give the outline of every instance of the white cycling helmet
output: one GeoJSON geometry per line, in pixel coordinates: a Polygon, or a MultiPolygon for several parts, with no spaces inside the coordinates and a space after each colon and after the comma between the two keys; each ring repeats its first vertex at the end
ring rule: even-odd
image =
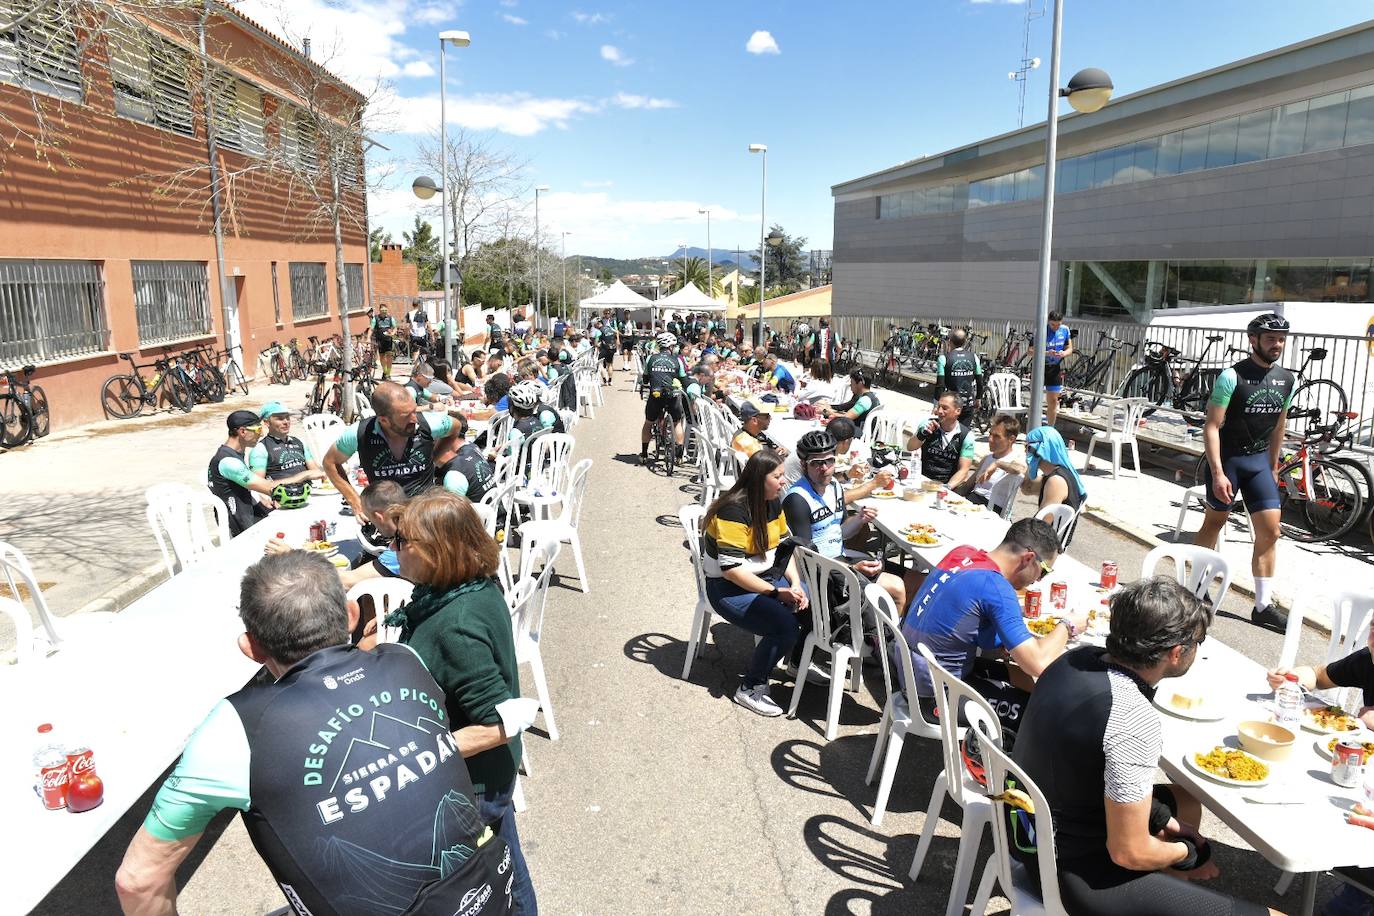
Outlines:
{"type": "Polygon", "coordinates": [[[660,348],[667,349],[676,346],[678,342],[677,336],[669,332],[662,332],[656,338],[656,342],[660,348]]]}
{"type": "Polygon", "coordinates": [[[512,405],[523,410],[531,410],[539,403],[542,391],[541,387],[536,381],[523,381],[511,387],[508,393],[509,400],[512,405]]]}

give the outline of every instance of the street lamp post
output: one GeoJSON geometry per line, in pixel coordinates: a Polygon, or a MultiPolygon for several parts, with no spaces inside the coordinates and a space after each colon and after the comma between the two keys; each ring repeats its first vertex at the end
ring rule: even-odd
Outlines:
{"type": "Polygon", "coordinates": [[[1061,35],[1063,0],[1054,0],[1051,55],[1050,62],[1044,185],[1042,207],[1042,234],[1039,258],[1038,293],[1028,426],[1034,428],[1040,425],[1044,398],[1044,382],[1048,316],[1056,164],[1058,99],[1064,96],[1075,110],[1086,114],[1100,110],[1109,100],[1113,87],[1110,77],[1101,69],[1089,68],[1079,71],[1063,89],[1059,85],[1061,35]]]}
{"type": "Polygon", "coordinates": [[[683,288],[685,288],[688,282],[687,265],[687,259],[688,255],[687,242],[683,241],[679,241],[678,246],[680,253],[680,264],[682,268],[683,276],[683,288]]]}
{"type": "Polygon", "coordinates": [[[711,242],[710,215],[711,212],[709,208],[700,208],[697,213],[706,215],[707,243],[708,255],[707,259],[708,267],[708,286],[706,292],[708,296],[713,296],[713,251],[711,242]]]}
{"type": "Polygon", "coordinates": [[[763,334],[764,320],[764,303],[766,292],[766,260],[765,253],[766,237],[766,160],[767,146],[763,144],[750,144],[748,148],[750,153],[762,153],[761,208],[761,220],[759,253],[760,265],[758,323],[758,333],[757,338],[759,345],[765,345],[763,334]]]}
{"type": "Polygon", "coordinates": [[[560,304],[560,317],[566,322],[567,318],[566,305],[567,288],[566,261],[566,239],[570,232],[565,230],[562,234],[561,259],[561,268],[562,290],[560,304]]]}
{"type": "MultiPolygon", "coordinates": [[[[470,46],[469,32],[458,30],[448,30],[439,33],[441,100],[441,140],[440,147],[441,169],[441,188],[447,188],[446,102],[446,44],[450,43],[459,48],[470,46]]],[[[445,327],[445,349],[446,359],[451,365],[453,361],[453,326],[455,322],[450,296],[450,285],[449,272],[450,254],[447,237],[447,220],[441,210],[441,279],[443,294],[443,311],[445,327]]]]}
{"type": "Polygon", "coordinates": [[[548,185],[540,185],[535,188],[535,248],[536,270],[536,293],[534,309],[537,316],[541,307],[542,289],[540,243],[539,204],[539,195],[549,190],[548,185]]]}

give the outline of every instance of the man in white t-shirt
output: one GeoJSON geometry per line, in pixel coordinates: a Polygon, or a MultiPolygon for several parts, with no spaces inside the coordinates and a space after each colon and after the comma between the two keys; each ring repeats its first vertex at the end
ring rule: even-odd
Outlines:
{"type": "Polygon", "coordinates": [[[409,319],[412,351],[419,348],[428,349],[429,332],[428,317],[422,304],[418,300],[414,303],[414,307],[409,319]]]}
{"type": "MultiPolygon", "coordinates": [[[[1004,478],[1010,474],[1026,474],[1026,465],[1015,452],[1015,443],[1020,431],[1019,421],[1011,415],[999,414],[993,420],[989,430],[988,438],[990,453],[983,458],[967,484],[957,490],[977,504],[989,506],[993,489],[1004,478]]],[[[1016,494],[1012,492],[1005,497],[1014,500],[1016,494]]],[[[999,505],[992,507],[999,512],[1004,507],[999,505]]]]}

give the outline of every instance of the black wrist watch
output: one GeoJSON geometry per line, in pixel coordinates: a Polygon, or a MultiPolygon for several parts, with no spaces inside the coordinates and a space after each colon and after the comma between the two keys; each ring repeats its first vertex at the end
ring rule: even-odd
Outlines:
{"type": "Polygon", "coordinates": [[[779,598],[780,590],[778,587],[774,586],[768,594],[769,597],[775,600],[779,598]]]}

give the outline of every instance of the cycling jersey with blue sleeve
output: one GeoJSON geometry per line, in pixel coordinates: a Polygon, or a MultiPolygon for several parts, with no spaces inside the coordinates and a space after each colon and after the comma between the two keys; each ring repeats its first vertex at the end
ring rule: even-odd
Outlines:
{"type": "MultiPolygon", "coordinates": [[[[1033,637],[1027,628],[1014,589],[1000,571],[970,568],[955,572],[940,570],[930,574],[910,605],[903,627],[909,645],[926,644],[941,663],[959,678],[966,679],[971,671],[976,651],[994,649],[1000,645],[1010,651],[1033,637]]],[[[912,652],[920,696],[933,696],[932,681],[922,656],[912,652]]]]}

